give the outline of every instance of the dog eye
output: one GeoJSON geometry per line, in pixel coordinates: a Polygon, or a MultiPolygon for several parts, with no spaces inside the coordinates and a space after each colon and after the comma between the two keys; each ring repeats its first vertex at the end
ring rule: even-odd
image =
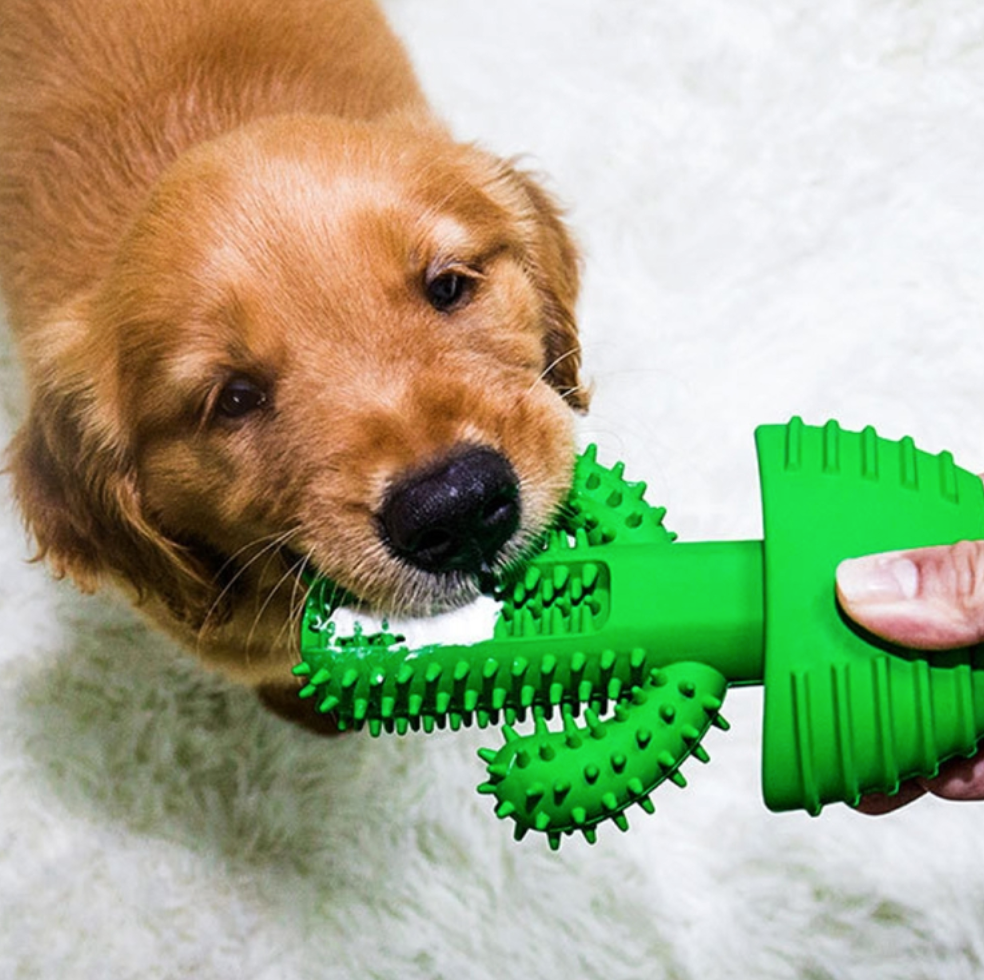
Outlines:
{"type": "Polygon", "coordinates": [[[265,406],[268,400],[268,394],[265,388],[250,378],[238,376],[228,381],[220,391],[215,404],[215,416],[226,419],[238,419],[265,406]]]}
{"type": "Polygon", "coordinates": [[[435,309],[441,312],[447,312],[463,303],[470,296],[474,283],[472,278],[455,271],[447,271],[437,275],[426,283],[425,290],[428,301],[435,309]]]}

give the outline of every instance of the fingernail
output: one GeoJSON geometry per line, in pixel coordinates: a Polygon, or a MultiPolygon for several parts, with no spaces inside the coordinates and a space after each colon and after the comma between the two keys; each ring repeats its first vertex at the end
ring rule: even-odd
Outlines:
{"type": "Polygon", "coordinates": [[[837,585],[843,599],[853,604],[872,603],[887,603],[902,600],[911,600],[917,596],[919,581],[918,569],[914,561],[895,555],[887,554],[843,561],[837,569],[837,585]]]}

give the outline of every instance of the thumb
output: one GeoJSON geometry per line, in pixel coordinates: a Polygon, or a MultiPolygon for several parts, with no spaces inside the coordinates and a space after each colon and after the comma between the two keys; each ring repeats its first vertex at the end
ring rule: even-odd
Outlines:
{"type": "Polygon", "coordinates": [[[875,635],[907,647],[930,650],[944,650],[975,644],[984,639],[984,541],[965,541],[954,545],[888,553],[843,561],[837,569],[837,596],[847,615],[875,635]]]}

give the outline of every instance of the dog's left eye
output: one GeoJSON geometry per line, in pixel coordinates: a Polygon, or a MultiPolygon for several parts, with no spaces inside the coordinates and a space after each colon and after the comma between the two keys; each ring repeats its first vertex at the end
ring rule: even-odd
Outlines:
{"type": "Polygon", "coordinates": [[[215,404],[216,417],[233,420],[238,419],[265,406],[268,400],[268,391],[261,385],[248,377],[238,376],[228,381],[221,390],[215,404]]]}
{"type": "Polygon", "coordinates": [[[446,312],[462,304],[469,296],[473,287],[474,283],[472,278],[455,271],[446,271],[437,275],[426,283],[425,291],[429,302],[437,311],[446,312]]]}

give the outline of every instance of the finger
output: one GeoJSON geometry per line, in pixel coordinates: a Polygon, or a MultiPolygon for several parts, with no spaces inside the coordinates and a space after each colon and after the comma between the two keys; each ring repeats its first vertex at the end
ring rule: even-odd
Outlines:
{"type": "Polygon", "coordinates": [[[942,765],[938,776],[930,779],[920,778],[904,782],[896,794],[871,793],[863,796],[855,809],[862,814],[873,816],[883,815],[894,811],[929,793],[951,801],[984,801],[984,751],[969,759],[952,759],[942,765]]]}
{"type": "Polygon", "coordinates": [[[898,792],[892,795],[880,793],[871,793],[863,796],[855,808],[860,813],[871,816],[877,816],[889,813],[906,805],[927,793],[927,787],[915,781],[907,781],[901,785],[898,792]]]}
{"type": "Polygon", "coordinates": [[[953,759],[941,766],[939,775],[932,779],[920,780],[920,782],[930,793],[948,800],[984,800],[984,755],[979,754],[969,759],[953,759]]]}
{"type": "Polygon", "coordinates": [[[954,545],[888,553],[843,561],[837,569],[837,594],[844,611],[859,624],[877,636],[908,647],[930,650],[952,649],[977,643],[984,639],[984,541],[965,541],[954,545]]]}

